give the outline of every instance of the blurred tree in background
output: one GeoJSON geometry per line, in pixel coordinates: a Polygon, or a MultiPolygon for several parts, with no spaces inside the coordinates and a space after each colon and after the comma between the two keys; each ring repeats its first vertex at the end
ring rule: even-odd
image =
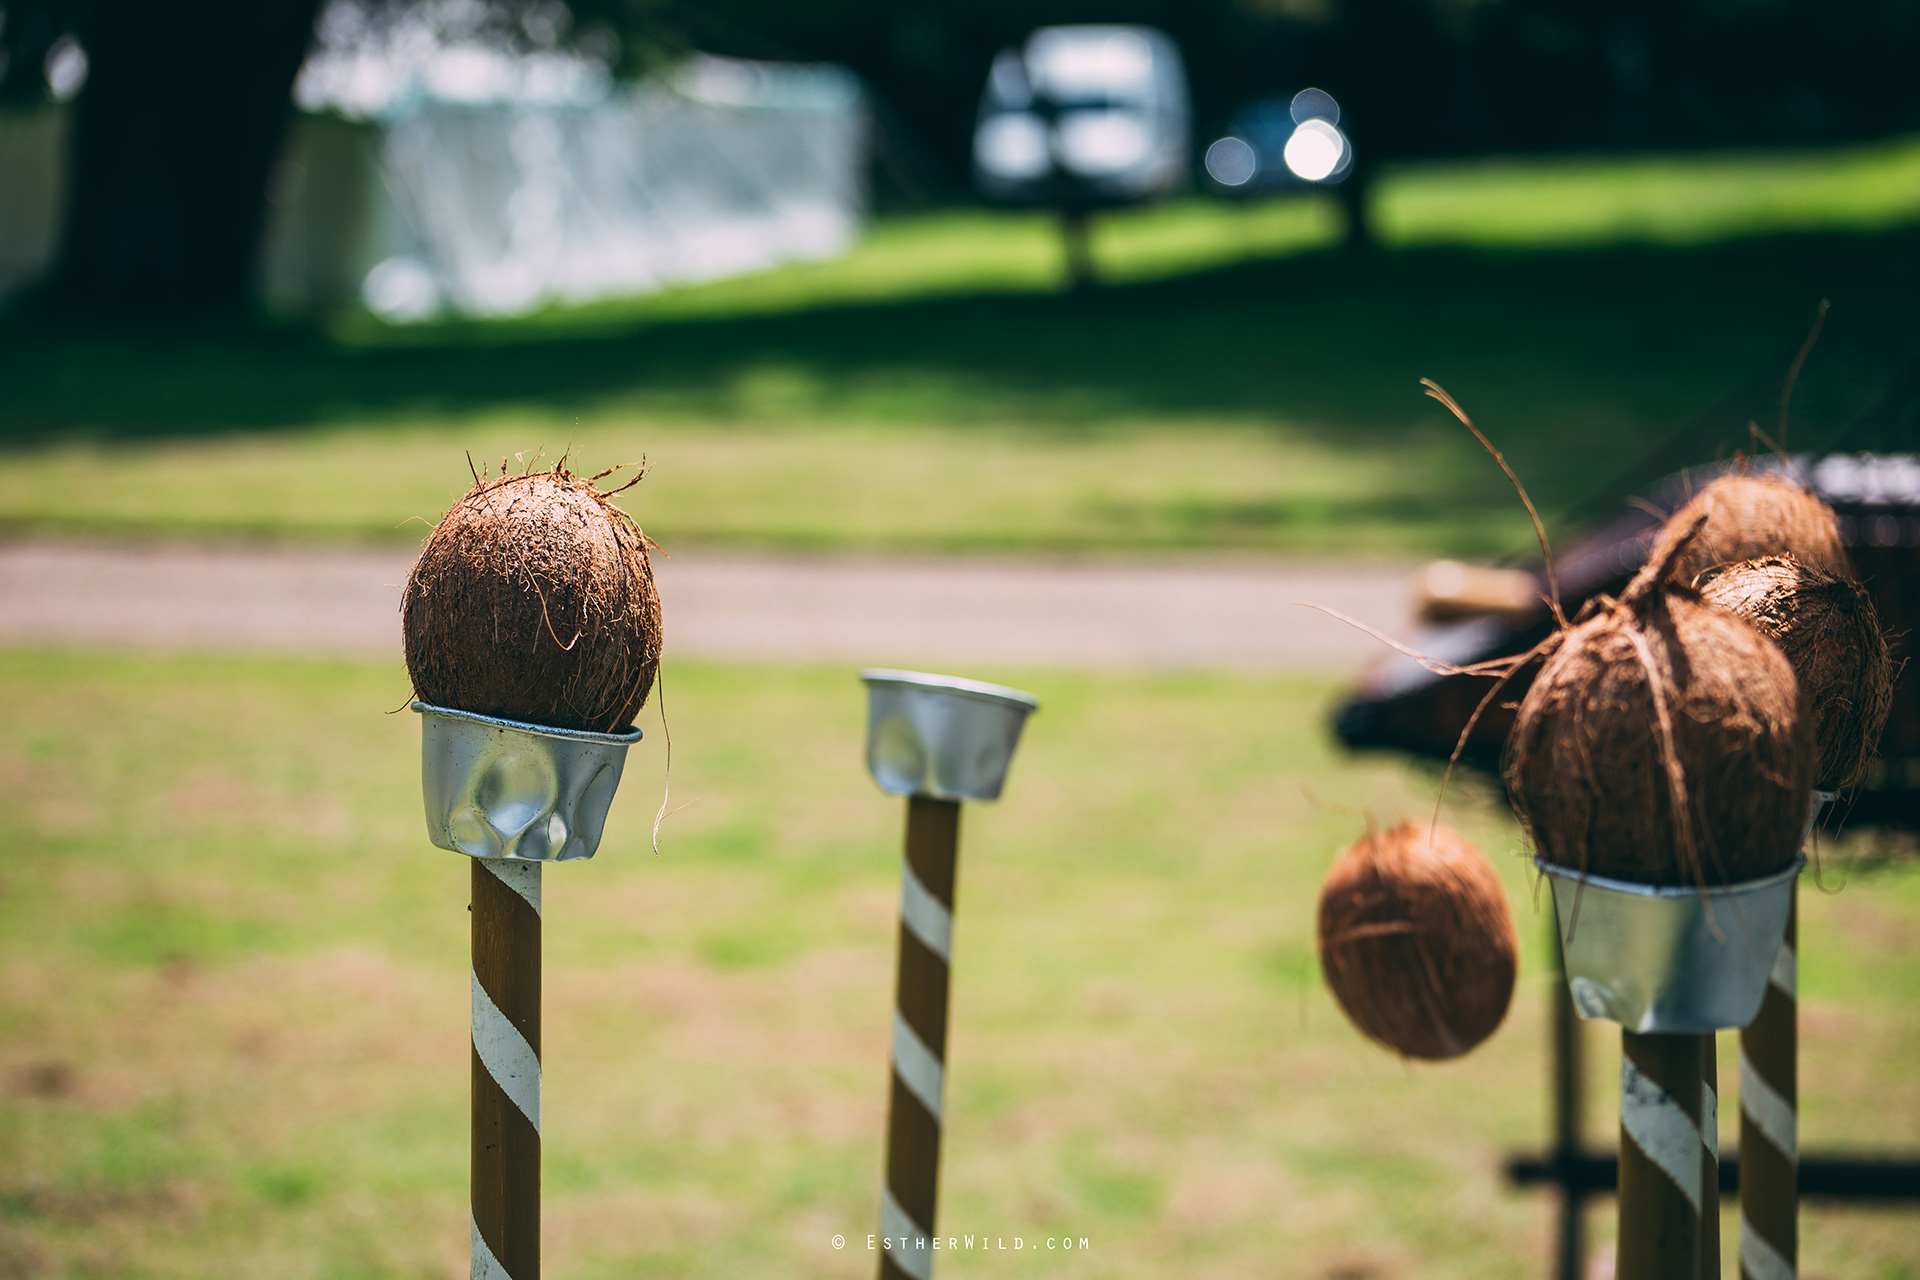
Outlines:
{"type": "MultiPolygon", "coordinates": [[[[882,145],[907,152],[923,199],[953,198],[963,193],[976,103],[992,55],[1042,24],[1134,21],[1163,28],[1182,46],[1203,128],[1252,98],[1316,84],[1341,99],[1363,169],[1377,160],[1493,152],[1801,144],[1870,138],[1920,129],[1920,97],[1910,86],[1920,55],[1920,7],[1907,0],[936,0],[565,0],[563,23],[553,20],[558,0],[333,0],[388,15],[423,6],[461,7],[517,39],[536,26],[609,53],[621,73],[636,74],[689,49],[752,58],[831,60],[851,66],[870,86],[883,119],[882,145]]],[[[52,304],[89,312],[170,314],[243,309],[260,234],[266,182],[283,133],[291,85],[312,40],[321,0],[0,0],[0,98],[35,99],[46,94],[45,64],[64,36],[84,50],[88,68],[73,131],[72,191],[60,260],[46,294],[52,304]]]]}
{"type": "Polygon", "coordinates": [[[44,94],[43,64],[61,36],[71,37],[84,52],[84,78],[72,124],[69,190],[61,252],[47,292],[60,307],[101,315],[165,315],[241,309],[246,305],[264,219],[266,181],[285,132],[292,83],[309,47],[319,0],[190,0],[166,5],[136,0],[8,0],[0,41],[6,60],[0,91],[15,99],[44,94]]]}

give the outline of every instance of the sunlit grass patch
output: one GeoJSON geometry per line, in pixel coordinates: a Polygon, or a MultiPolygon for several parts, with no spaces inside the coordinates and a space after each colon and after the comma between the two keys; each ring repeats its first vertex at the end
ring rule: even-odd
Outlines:
{"type": "Polygon", "coordinates": [[[1827,229],[1873,232],[1914,223],[1920,216],[1920,141],[1905,139],[1838,150],[1500,159],[1405,166],[1380,186],[1380,233],[1394,245],[1451,244],[1526,246],[1633,243],[1690,245],[1760,234],[1827,229]]]}
{"type": "Polygon", "coordinates": [[[1241,205],[1195,198],[1097,217],[1093,234],[1109,287],[1083,297],[1061,292],[1058,228],[1047,214],[958,210],[881,220],[846,257],[655,295],[495,322],[386,327],[363,316],[321,333],[140,335],[16,330],[0,346],[0,435],[13,449],[0,476],[0,530],[94,535],[413,541],[469,478],[467,467],[545,448],[599,465],[647,457],[656,471],[634,500],[664,543],[828,552],[1131,554],[1214,550],[1289,555],[1523,554],[1529,529],[1475,445],[1417,391],[1421,376],[1444,382],[1500,442],[1550,516],[1617,499],[1649,472],[1751,446],[1746,421],[1774,422],[1784,368],[1822,296],[1836,305],[1795,397],[1794,444],[1828,440],[1856,419],[1908,358],[1920,318],[1899,275],[1920,204],[1920,142],[1830,151],[1752,155],[1534,158],[1386,169],[1376,199],[1385,248],[1367,258],[1334,253],[1341,215],[1328,194],[1241,205]],[[1655,458],[1660,442],[1690,430],[1696,438],[1673,459],[1655,458]]]}

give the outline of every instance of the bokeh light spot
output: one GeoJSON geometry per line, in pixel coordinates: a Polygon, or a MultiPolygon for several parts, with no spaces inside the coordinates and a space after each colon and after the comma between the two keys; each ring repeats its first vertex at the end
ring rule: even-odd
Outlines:
{"type": "Polygon", "coordinates": [[[1238,137],[1228,136],[1215,141],[1207,150],[1204,161],[1208,174],[1223,186],[1236,187],[1244,184],[1252,178],[1258,166],[1258,158],[1252,146],[1238,137]]]}

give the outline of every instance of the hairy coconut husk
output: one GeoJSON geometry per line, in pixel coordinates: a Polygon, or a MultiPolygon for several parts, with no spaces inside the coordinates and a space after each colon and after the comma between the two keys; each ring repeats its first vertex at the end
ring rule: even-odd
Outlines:
{"type": "Polygon", "coordinates": [[[1384,832],[1370,832],[1341,853],[1324,882],[1319,900],[1317,929],[1321,966],[1333,993],[1354,1024],[1369,1037],[1406,1056],[1437,1061],[1457,1057],[1479,1045],[1499,1026],[1509,1008],[1517,967],[1517,936],[1503,888],[1491,864],[1461,836],[1443,827],[1404,822],[1384,832]]]}
{"type": "Polygon", "coordinates": [[[644,536],[637,524],[590,481],[571,476],[562,463],[551,470],[477,481],[435,527],[410,575],[402,602],[405,655],[417,698],[427,703],[554,727],[610,733],[630,727],[653,685],[662,650],[661,614],[644,536]]]}
{"type": "Polygon", "coordinates": [[[1545,662],[1518,710],[1504,770],[1510,796],[1540,855],[1552,865],[1657,886],[1737,883],[1783,869],[1797,856],[1815,759],[1812,718],[1792,667],[1780,648],[1738,617],[1704,602],[1693,588],[1670,580],[1671,567],[1710,515],[1703,514],[1638,574],[1619,600],[1599,595],[1549,647],[1545,662]]]}
{"type": "Polygon", "coordinates": [[[1683,533],[1704,513],[1707,521],[1684,552],[1672,560],[1671,577],[1688,584],[1702,573],[1718,565],[1774,554],[1792,554],[1802,563],[1837,577],[1853,576],[1833,511],[1815,495],[1782,475],[1733,473],[1710,482],[1673,515],[1655,538],[1648,559],[1665,560],[1683,533]]]}
{"type": "Polygon", "coordinates": [[[1891,706],[1892,666],[1888,645],[1869,593],[1852,577],[1837,577],[1787,555],[1757,558],[1708,571],[1698,583],[1704,599],[1747,620],[1782,649],[1808,699],[1813,718],[1817,757],[1814,786],[1835,791],[1861,781],[1874,755],[1891,706]]]}

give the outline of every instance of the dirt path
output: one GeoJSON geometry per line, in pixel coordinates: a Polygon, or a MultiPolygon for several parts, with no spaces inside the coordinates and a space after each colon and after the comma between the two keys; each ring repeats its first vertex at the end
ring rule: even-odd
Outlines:
{"type": "MultiPolygon", "coordinates": [[[[1408,626],[1408,567],[1254,564],[1200,560],[1116,564],[983,560],[864,560],[687,552],[658,562],[670,653],[693,657],[951,667],[981,664],[1098,668],[1352,669],[1382,652],[1377,642],[1292,601],[1313,599],[1395,634],[1408,626]]],[[[349,549],[166,546],[132,547],[30,540],[0,545],[0,642],[155,650],[389,656],[399,654],[398,593],[411,553],[349,549]]]]}

